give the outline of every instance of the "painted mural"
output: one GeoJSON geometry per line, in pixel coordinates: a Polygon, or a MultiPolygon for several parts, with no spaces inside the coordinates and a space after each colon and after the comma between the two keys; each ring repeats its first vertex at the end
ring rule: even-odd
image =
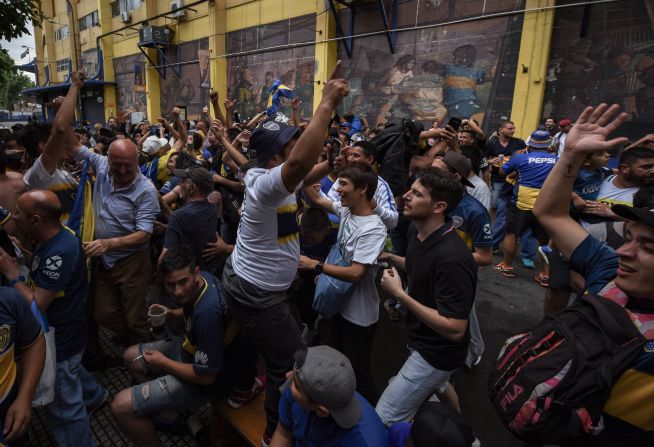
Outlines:
{"type": "MultiPolygon", "coordinates": [[[[237,101],[236,108],[241,119],[247,119],[266,109],[268,98],[268,90],[275,80],[279,79],[282,84],[292,89],[297,97],[302,101],[299,110],[302,117],[311,117],[312,111],[315,67],[314,56],[314,44],[278,50],[257,52],[249,54],[237,54],[244,52],[291,44],[315,41],[315,16],[306,16],[232,32],[227,35],[227,53],[232,54],[227,61],[228,97],[237,101]]],[[[290,117],[290,104],[283,97],[280,111],[290,117]]]]}
{"type": "MultiPolygon", "coordinates": [[[[352,59],[348,59],[343,43],[339,44],[339,58],[344,61],[345,74],[349,80],[351,93],[342,106],[342,112],[349,111],[365,116],[370,126],[409,117],[430,126],[433,121],[443,122],[451,117],[474,118],[489,129],[510,116],[522,20],[522,13],[489,19],[481,18],[466,22],[395,33],[395,51],[391,54],[387,35],[383,33],[354,39],[352,59]]],[[[513,0],[488,0],[484,2],[460,0],[434,0],[428,1],[407,0],[399,2],[398,28],[435,24],[497,12],[519,10],[524,2],[513,0]]],[[[369,33],[384,30],[383,22],[376,4],[358,6],[354,34],[369,33]]],[[[339,15],[344,29],[348,26],[349,15],[346,10],[339,15]]]]}
{"type": "Polygon", "coordinates": [[[547,86],[543,109],[543,117],[552,115],[558,119],[566,118],[575,119],[586,105],[604,102],[620,104],[630,116],[630,121],[620,128],[621,133],[635,140],[647,132],[642,129],[651,128],[654,120],[654,5],[651,1],[625,0],[615,3],[597,4],[560,9],[556,15],[548,71],[547,86]]]}
{"type": "Polygon", "coordinates": [[[132,55],[113,59],[114,71],[114,77],[116,84],[116,106],[119,119],[126,113],[128,109],[134,109],[133,118],[136,121],[145,118],[147,111],[147,92],[142,87],[145,83],[144,77],[145,57],[140,53],[132,55]]]}
{"type": "MultiPolygon", "coordinates": [[[[175,67],[166,67],[165,76],[160,78],[160,97],[162,113],[168,113],[176,106],[185,106],[189,119],[195,119],[201,112],[203,107],[207,105],[210,85],[208,38],[182,43],[177,46],[172,46],[166,50],[166,56],[170,64],[179,64],[175,67]]],[[[164,61],[160,59],[159,64],[164,65],[164,61]]]]}

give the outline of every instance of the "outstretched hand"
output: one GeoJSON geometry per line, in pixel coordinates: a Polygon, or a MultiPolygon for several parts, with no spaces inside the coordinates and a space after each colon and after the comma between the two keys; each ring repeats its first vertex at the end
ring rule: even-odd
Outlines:
{"type": "Polygon", "coordinates": [[[341,63],[340,59],[336,64],[332,73],[325,85],[322,95],[323,101],[326,101],[330,106],[335,107],[341,102],[343,98],[349,94],[349,88],[346,80],[340,77],[341,63]]]}
{"type": "Polygon", "coordinates": [[[627,120],[628,114],[623,112],[619,113],[621,107],[616,104],[609,106],[603,103],[595,107],[589,106],[580,115],[566,137],[564,151],[576,154],[581,154],[585,155],[591,153],[608,151],[614,147],[627,141],[627,137],[619,137],[608,140],[608,136],[627,120]]]}

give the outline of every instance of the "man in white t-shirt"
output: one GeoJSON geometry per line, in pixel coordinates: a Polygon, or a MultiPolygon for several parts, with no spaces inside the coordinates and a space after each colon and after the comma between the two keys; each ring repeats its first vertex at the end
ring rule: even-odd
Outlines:
{"type": "Polygon", "coordinates": [[[352,364],[355,373],[358,392],[374,405],[379,397],[370,372],[370,360],[375,329],[379,316],[379,298],[375,284],[377,268],[377,259],[383,250],[386,238],[386,227],[375,211],[377,207],[374,196],[377,189],[378,177],[369,165],[364,163],[354,163],[340,174],[337,190],[340,198],[339,202],[332,201],[319,195],[313,186],[304,187],[304,192],[313,204],[339,216],[341,220],[337,242],[341,248],[344,260],[350,263],[350,266],[339,266],[327,264],[304,256],[300,256],[300,269],[314,270],[318,272],[341,280],[356,283],[354,291],[338,314],[330,319],[329,338],[329,345],[344,353],[352,364]]]}
{"type": "Polygon", "coordinates": [[[312,182],[324,177],[331,170],[327,163],[315,164],[323,148],[324,136],[334,109],[348,93],[347,81],[338,78],[339,61],[334,72],[324,87],[321,101],[306,129],[300,135],[300,128],[292,127],[273,121],[266,121],[251,134],[248,148],[256,152],[257,167],[249,170],[244,178],[245,194],[235,247],[231,257],[226,261],[223,277],[224,296],[236,321],[250,340],[256,344],[265,362],[267,379],[265,406],[267,423],[262,444],[267,447],[277,424],[280,394],[279,387],[285,382],[285,373],[293,367],[293,354],[300,346],[300,334],[298,326],[290,314],[286,294],[296,274],[300,253],[296,193],[303,181],[312,182]]]}
{"type": "MultiPolygon", "coordinates": [[[[36,146],[28,149],[30,153],[40,153],[30,168],[25,174],[23,180],[27,190],[38,189],[50,190],[56,194],[62,206],[61,223],[67,223],[75,201],[78,183],[70,173],[61,167],[62,162],[67,158],[66,147],[78,143],[71,126],[73,120],[79,92],[84,82],[84,74],[80,72],[74,72],[71,77],[71,85],[68,92],[55,116],[48,140],[37,138],[26,138],[32,143],[23,142],[26,144],[36,146]]],[[[39,130],[34,132],[28,131],[33,137],[39,135],[39,130]]]]}

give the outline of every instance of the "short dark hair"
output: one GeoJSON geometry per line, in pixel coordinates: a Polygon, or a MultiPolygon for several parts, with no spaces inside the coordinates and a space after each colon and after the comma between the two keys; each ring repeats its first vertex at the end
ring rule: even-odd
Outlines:
{"type": "Polygon", "coordinates": [[[505,127],[510,124],[515,126],[514,122],[510,121],[511,120],[507,120],[500,123],[499,129],[501,129],[505,127]]]}
{"type": "Polygon", "coordinates": [[[642,146],[639,146],[624,150],[621,155],[619,160],[619,164],[624,164],[630,166],[637,162],[638,160],[654,158],[654,149],[642,146]]]}
{"type": "Polygon", "coordinates": [[[187,245],[178,245],[166,251],[163,257],[159,268],[162,277],[179,270],[187,269],[191,272],[194,272],[198,264],[192,249],[187,245]]]}
{"type": "Polygon", "coordinates": [[[633,197],[633,208],[644,208],[650,210],[654,209],[654,184],[648,184],[640,187],[633,197]]]}
{"type": "Polygon", "coordinates": [[[482,155],[478,147],[473,145],[461,145],[460,148],[462,154],[470,160],[472,167],[473,172],[478,176],[480,172],[480,168],[482,157],[482,155]]]}
{"type": "Polygon", "coordinates": [[[464,133],[469,135],[476,140],[477,136],[477,135],[473,130],[469,129],[463,129],[458,132],[460,133],[464,133]]]}
{"type": "Polygon", "coordinates": [[[352,181],[355,188],[359,189],[366,188],[366,196],[368,200],[372,200],[376,191],[378,182],[378,177],[377,175],[370,166],[364,163],[358,162],[359,163],[354,163],[347,167],[340,175],[341,178],[346,178],[352,181]]]}
{"type": "Polygon", "coordinates": [[[370,141],[365,140],[361,140],[352,144],[352,147],[361,147],[361,148],[366,156],[372,156],[374,161],[375,160],[377,159],[377,146],[373,143],[370,141]]]}
{"type": "Polygon", "coordinates": [[[40,152],[38,147],[39,143],[46,143],[49,139],[51,128],[49,124],[41,123],[31,124],[24,127],[21,131],[20,143],[34,160],[40,156],[40,152]]]}
{"type": "Polygon", "coordinates": [[[444,201],[447,205],[445,214],[456,208],[464,195],[464,187],[460,180],[451,173],[432,167],[430,167],[419,172],[416,179],[428,190],[431,197],[432,202],[439,201],[444,201]]]}
{"type": "Polygon", "coordinates": [[[320,208],[316,207],[308,207],[303,211],[301,219],[301,227],[302,231],[307,232],[313,232],[318,231],[331,226],[327,212],[320,208]]]}

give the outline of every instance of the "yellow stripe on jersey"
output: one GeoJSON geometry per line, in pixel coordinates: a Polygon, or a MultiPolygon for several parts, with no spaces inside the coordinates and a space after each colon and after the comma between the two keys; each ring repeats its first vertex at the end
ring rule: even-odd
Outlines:
{"type": "Polygon", "coordinates": [[[14,345],[13,345],[0,355],[0,403],[4,400],[11,390],[16,380],[17,370],[14,355],[14,345]]]}
{"type": "Polygon", "coordinates": [[[472,250],[473,246],[472,241],[472,239],[469,234],[468,234],[461,230],[457,229],[456,231],[463,240],[468,247],[468,248],[472,250]]]}
{"type": "Polygon", "coordinates": [[[517,201],[516,205],[518,209],[528,211],[533,209],[535,202],[540,191],[540,189],[538,188],[529,187],[520,185],[518,190],[517,201]]]}
{"type": "Polygon", "coordinates": [[[603,409],[604,412],[612,416],[627,422],[632,425],[647,431],[654,431],[654,413],[651,406],[651,396],[654,395],[654,376],[633,369],[629,369],[622,375],[612,389],[610,397],[603,409]]]}

